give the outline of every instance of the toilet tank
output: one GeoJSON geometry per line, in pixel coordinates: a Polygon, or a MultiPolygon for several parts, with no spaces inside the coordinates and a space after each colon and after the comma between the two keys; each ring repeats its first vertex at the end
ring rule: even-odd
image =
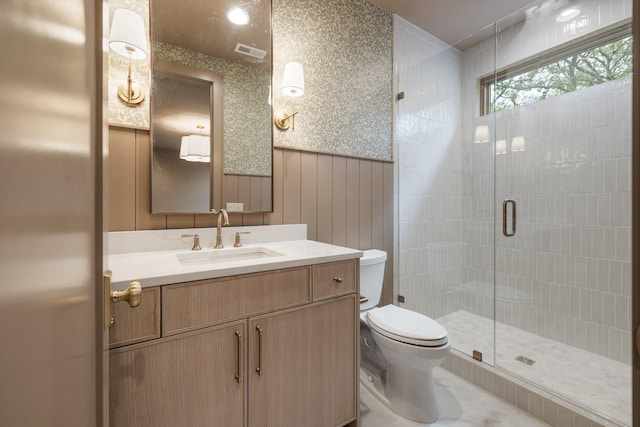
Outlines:
{"type": "Polygon", "coordinates": [[[360,311],[365,310],[377,306],[380,300],[383,284],[385,264],[387,256],[386,252],[374,249],[363,251],[363,255],[360,259],[360,295],[368,300],[367,302],[360,304],[360,311]]]}

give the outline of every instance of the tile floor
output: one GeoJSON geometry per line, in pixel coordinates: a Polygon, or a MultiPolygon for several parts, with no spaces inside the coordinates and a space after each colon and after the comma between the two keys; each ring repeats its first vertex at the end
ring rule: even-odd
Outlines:
{"type": "MultiPolygon", "coordinates": [[[[590,409],[601,415],[614,420],[624,425],[631,425],[631,367],[625,364],[508,326],[498,322],[495,324],[496,346],[495,366],[590,409]],[[530,366],[515,359],[519,356],[523,356],[536,362],[530,366]]],[[[482,351],[484,360],[493,365],[493,344],[494,326],[492,320],[461,310],[437,319],[447,330],[454,347],[465,354],[471,354],[473,349],[482,351]],[[472,330],[467,325],[473,325],[472,330]]]]}
{"type": "Polygon", "coordinates": [[[440,418],[437,422],[430,424],[422,424],[410,421],[401,417],[389,409],[376,399],[364,386],[360,385],[360,399],[361,427],[413,427],[420,426],[449,427],[472,427],[481,426],[504,427],[543,427],[547,424],[521,411],[514,406],[492,395],[479,387],[465,381],[454,374],[442,368],[434,368],[434,376],[440,411],[440,418]]]}

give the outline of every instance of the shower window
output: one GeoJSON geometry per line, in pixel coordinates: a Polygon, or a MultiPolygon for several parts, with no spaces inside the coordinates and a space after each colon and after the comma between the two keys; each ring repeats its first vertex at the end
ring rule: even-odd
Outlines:
{"type": "Polygon", "coordinates": [[[544,52],[517,65],[500,71],[493,75],[481,79],[481,115],[502,111],[610,81],[623,78],[632,74],[632,38],[629,24],[611,30],[603,36],[602,34],[592,35],[580,38],[550,52],[544,52]]]}

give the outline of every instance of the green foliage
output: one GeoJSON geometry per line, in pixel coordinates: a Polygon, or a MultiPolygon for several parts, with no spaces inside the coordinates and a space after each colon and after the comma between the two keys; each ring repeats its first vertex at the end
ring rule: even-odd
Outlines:
{"type": "Polygon", "coordinates": [[[582,52],[520,74],[505,78],[490,86],[491,112],[496,112],[524,105],[540,100],[622,78],[631,74],[633,70],[632,63],[632,36],[628,37],[591,49],[582,52]]]}

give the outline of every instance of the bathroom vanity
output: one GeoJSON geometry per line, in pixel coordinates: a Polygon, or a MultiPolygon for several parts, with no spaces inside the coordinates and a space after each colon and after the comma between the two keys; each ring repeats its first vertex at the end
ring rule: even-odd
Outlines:
{"type": "MultiPolygon", "coordinates": [[[[358,283],[359,251],[308,241],[259,244],[262,251],[268,248],[281,255],[246,261],[226,261],[183,267],[173,274],[139,277],[142,287],[142,303],[134,309],[123,303],[114,304],[114,324],[110,331],[110,421],[112,426],[124,427],[165,426],[314,426],[318,427],[356,425],[358,409],[358,283]]],[[[125,266],[127,258],[139,266],[140,274],[150,276],[140,254],[123,255],[113,258],[114,277],[118,266],[135,270],[135,266],[125,266]]],[[[168,260],[186,251],[159,251],[160,270],[172,268],[168,260]]],[[[122,286],[122,282],[114,282],[114,287],[122,286]]]]}

